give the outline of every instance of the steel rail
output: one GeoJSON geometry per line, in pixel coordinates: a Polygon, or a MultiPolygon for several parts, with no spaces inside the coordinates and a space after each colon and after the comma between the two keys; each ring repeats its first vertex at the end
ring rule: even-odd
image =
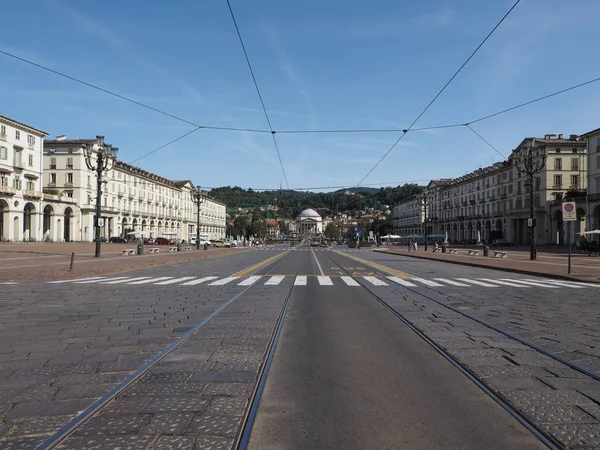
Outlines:
{"type": "MultiPolygon", "coordinates": [[[[546,446],[553,450],[559,450],[565,448],[562,444],[544,431],[522,414],[508,402],[499,395],[494,392],[491,387],[457,359],[450,353],[437,344],[409,320],[396,310],[364,284],[360,283],[363,288],[383,306],[406,325],[410,329],[428,344],[455,367],[472,382],[497,403],[522,425],[527,429],[546,446]]],[[[329,256],[325,255],[331,262],[339,267],[341,271],[351,276],[351,275],[344,267],[329,256]]],[[[428,297],[407,287],[412,292],[428,298],[428,297]]]]}
{"type": "MultiPolygon", "coordinates": [[[[159,353],[148,362],[143,365],[124,380],[87,408],[39,445],[36,450],[46,450],[55,448],[62,443],[83,425],[100,412],[118,396],[140,379],[165,358],[174,351],[199,332],[201,328],[249,290],[258,285],[258,283],[253,283],[232,297],[210,314],[203,319],[182,336],[159,353]]],[[[291,256],[292,252],[289,252],[289,254],[280,259],[274,260],[265,266],[275,263],[266,274],[271,273],[274,269],[291,256]]]]}

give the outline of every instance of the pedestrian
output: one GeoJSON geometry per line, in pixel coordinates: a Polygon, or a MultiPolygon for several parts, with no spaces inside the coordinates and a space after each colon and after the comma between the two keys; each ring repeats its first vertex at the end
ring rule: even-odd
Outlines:
{"type": "Polygon", "coordinates": [[[412,240],[409,240],[408,243],[408,252],[410,253],[413,247],[413,245],[412,240]]]}
{"type": "Polygon", "coordinates": [[[417,252],[418,245],[416,240],[413,244],[413,248],[414,252],[417,252]]]}

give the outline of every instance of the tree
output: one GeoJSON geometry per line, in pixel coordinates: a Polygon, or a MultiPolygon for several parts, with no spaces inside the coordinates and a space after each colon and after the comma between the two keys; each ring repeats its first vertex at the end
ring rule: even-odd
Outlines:
{"type": "Polygon", "coordinates": [[[333,240],[339,240],[340,238],[340,230],[338,226],[332,222],[331,222],[329,223],[328,223],[325,229],[324,233],[327,238],[333,240]]]}

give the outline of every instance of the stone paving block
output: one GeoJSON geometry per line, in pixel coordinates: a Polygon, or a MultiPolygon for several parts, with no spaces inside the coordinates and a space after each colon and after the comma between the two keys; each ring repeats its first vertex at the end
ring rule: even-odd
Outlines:
{"type": "Polygon", "coordinates": [[[598,424],[577,424],[555,425],[542,425],[542,427],[567,448],[582,447],[588,448],[598,446],[600,446],[600,423],[598,424]]]}
{"type": "Polygon", "coordinates": [[[555,406],[564,405],[593,405],[596,403],[577,391],[559,391],[548,388],[543,390],[501,390],[501,394],[510,400],[512,404],[519,405],[555,406]]]}
{"type": "Polygon", "coordinates": [[[54,416],[48,417],[30,418],[12,422],[15,427],[13,434],[20,436],[35,434],[53,434],[65,425],[75,417],[75,415],[69,415],[67,416],[54,416]]]}
{"type": "Polygon", "coordinates": [[[182,353],[176,352],[178,353],[171,354],[164,358],[160,363],[178,363],[199,362],[203,362],[207,361],[211,354],[212,353],[182,353]]]}
{"type": "Polygon", "coordinates": [[[182,435],[188,426],[194,415],[193,413],[158,413],[153,415],[148,425],[145,426],[141,431],[141,433],[156,435],[166,434],[171,435],[182,435]]]}
{"type": "Polygon", "coordinates": [[[78,399],[76,400],[71,400],[51,402],[45,402],[18,404],[14,406],[14,408],[8,412],[7,417],[9,420],[24,418],[42,417],[47,416],[62,416],[72,414],[77,414],[84,410],[94,402],[88,399],[78,399]]]}
{"type": "Polygon", "coordinates": [[[250,371],[229,371],[227,372],[198,372],[191,377],[190,382],[201,382],[224,383],[250,383],[255,381],[258,373],[250,371]]]}
{"type": "Polygon", "coordinates": [[[192,419],[186,431],[186,434],[193,434],[219,436],[226,437],[235,438],[235,437],[240,426],[241,418],[232,416],[200,415],[196,415],[192,419]]]}
{"type": "Polygon", "coordinates": [[[546,388],[547,386],[535,377],[525,376],[513,376],[509,377],[489,377],[485,379],[486,383],[496,390],[537,390],[546,388]]]}
{"type": "Polygon", "coordinates": [[[152,369],[152,373],[156,374],[161,373],[186,372],[209,371],[215,367],[216,362],[199,362],[177,363],[166,363],[162,361],[152,369]]]}
{"type": "Polygon", "coordinates": [[[0,440],[0,448],[3,450],[31,450],[37,448],[47,437],[42,436],[40,437],[18,437],[10,438],[6,440],[0,440]]]}
{"type": "Polygon", "coordinates": [[[560,406],[552,406],[520,405],[519,410],[538,423],[554,424],[575,423],[586,423],[590,424],[599,423],[597,419],[584,411],[585,406],[581,407],[564,405],[560,406]]]}
{"type": "Polygon", "coordinates": [[[163,383],[137,383],[130,387],[125,392],[124,397],[128,398],[133,397],[173,397],[198,394],[199,395],[203,393],[208,383],[179,383],[175,384],[163,383]]]}
{"type": "Polygon", "coordinates": [[[554,377],[550,378],[541,378],[545,383],[556,389],[565,390],[589,390],[600,389],[600,382],[592,378],[567,378],[554,377]]]}
{"type": "Polygon", "coordinates": [[[227,438],[223,437],[211,436],[198,436],[196,439],[196,443],[193,450],[229,450],[233,447],[234,439],[227,438]]]}
{"type": "Polygon", "coordinates": [[[236,396],[248,398],[252,392],[253,388],[253,385],[246,383],[210,383],[206,388],[203,395],[210,396],[236,396]]]}
{"type": "Polygon", "coordinates": [[[588,378],[588,376],[580,372],[575,370],[568,367],[552,367],[548,368],[544,368],[544,371],[556,377],[567,378],[588,378]]]}
{"type": "Polygon", "coordinates": [[[68,385],[60,388],[54,398],[56,400],[60,400],[82,398],[100,398],[113,389],[117,383],[100,383],[98,384],[78,384],[68,385]]]}
{"type": "Polygon", "coordinates": [[[44,401],[48,401],[52,400],[59,388],[45,387],[46,386],[38,387],[23,388],[18,390],[4,390],[0,385],[0,403],[27,403],[44,401]]]}
{"type": "Polygon", "coordinates": [[[136,434],[119,436],[95,436],[77,437],[73,436],[69,438],[57,448],[61,450],[117,450],[138,450],[147,448],[148,445],[156,439],[155,436],[136,434]]]}
{"type": "Polygon", "coordinates": [[[0,438],[6,437],[7,436],[16,428],[16,424],[12,422],[0,422],[0,438]]]}
{"type": "Polygon", "coordinates": [[[176,412],[201,412],[205,410],[209,402],[210,398],[189,395],[184,397],[166,397],[154,398],[143,407],[141,411],[143,413],[176,412]]]}
{"type": "Polygon", "coordinates": [[[125,435],[139,432],[143,428],[150,422],[152,415],[148,414],[138,414],[127,416],[102,416],[94,417],[88,421],[75,431],[74,436],[80,437],[98,435],[125,435]]]}
{"type": "Polygon", "coordinates": [[[192,375],[194,371],[178,372],[174,372],[156,373],[152,371],[145,375],[139,382],[140,384],[155,383],[183,383],[187,381],[192,375]]]}
{"type": "Polygon", "coordinates": [[[582,406],[578,406],[587,413],[592,416],[599,421],[600,421],[600,405],[580,405],[582,406]]]}
{"type": "Polygon", "coordinates": [[[150,397],[144,397],[138,396],[126,397],[120,396],[107,404],[102,410],[102,416],[110,416],[131,415],[138,414],[142,409],[151,399],[150,397]]]}
{"type": "Polygon", "coordinates": [[[493,366],[489,367],[483,366],[478,366],[472,369],[480,378],[501,377],[510,377],[514,376],[535,377],[540,376],[538,377],[548,376],[548,372],[539,367],[529,366],[516,366],[493,366]]]}
{"type": "Polygon", "coordinates": [[[193,450],[195,447],[196,436],[160,436],[155,443],[153,443],[150,447],[151,450],[193,450]]]}
{"type": "Polygon", "coordinates": [[[460,359],[472,357],[490,357],[507,356],[508,354],[500,349],[490,348],[472,348],[470,349],[453,349],[449,350],[453,355],[460,359]]]}
{"type": "Polygon", "coordinates": [[[484,366],[493,366],[497,367],[504,366],[514,366],[514,364],[505,357],[495,356],[497,357],[468,357],[460,359],[462,363],[475,370],[477,367],[484,366]]]}
{"type": "Polygon", "coordinates": [[[111,372],[109,373],[120,372],[132,372],[137,370],[143,365],[132,361],[130,362],[112,362],[100,363],[97,368],[98,372],[104,373],[111,372]]]}
{"type": "Polygon", "coordinates": [[[129,372],[119,372],[115,373],[98,373],[88,374],[66,375],[57,376],[54,382],[54,385],[59,387],[73,384],[97,384],[110,383],[117,384],[127,378],[129,372]]]}
{"type": "Polygon", "coordinates": [[[238,416],[241,418],[244,414],[248,402],[248,398],[243,396],[237,397],[220,396],[212,399],[209,406],[206,409],[206,415],[217,415],[238,416]]]}

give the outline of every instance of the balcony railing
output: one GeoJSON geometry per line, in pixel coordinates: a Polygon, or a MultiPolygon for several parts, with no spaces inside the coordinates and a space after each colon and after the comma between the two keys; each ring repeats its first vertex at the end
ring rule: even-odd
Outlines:
{"type": "Polygon", "coordinates": [[[25,167],[25,165],[23,161],[21,161],[15,160],[13,163],[13,167],[20,169],[24,169],[25,167]]]}
{"type": "Polygon", "coordinates": [[[56,170],[57,166],[56,164],[50,164],[49,167],[50,170],[56,170]]]}
{"type": "Polygon", "coordinates": [[[32,190],[24,190],[25,196],[32,198],[41,198],[43,197],[43,193],[38,191],[32,190]]]}
{"type": "Polygon", "coordinates": [[[0,134],[0,140],[6,141],[7,140],[7,136],[4,132],[3,134],[0,134]]]}
{"type": "Polygon", "coordinates": [[[9,195],[15,195],[16,193],[16,188],[8,186],[0,186],[0,194],[9,195]]]}
{"type": "Polygon", "coordinates": [[[65,182],[64,186],[67,187],[73,187],[73,182],[65,182]]]}
{"type": "Polygon", "coordinates": [[[48,187],[56,187],[56,182],[49,182],[48,185],[48,187]]]}

